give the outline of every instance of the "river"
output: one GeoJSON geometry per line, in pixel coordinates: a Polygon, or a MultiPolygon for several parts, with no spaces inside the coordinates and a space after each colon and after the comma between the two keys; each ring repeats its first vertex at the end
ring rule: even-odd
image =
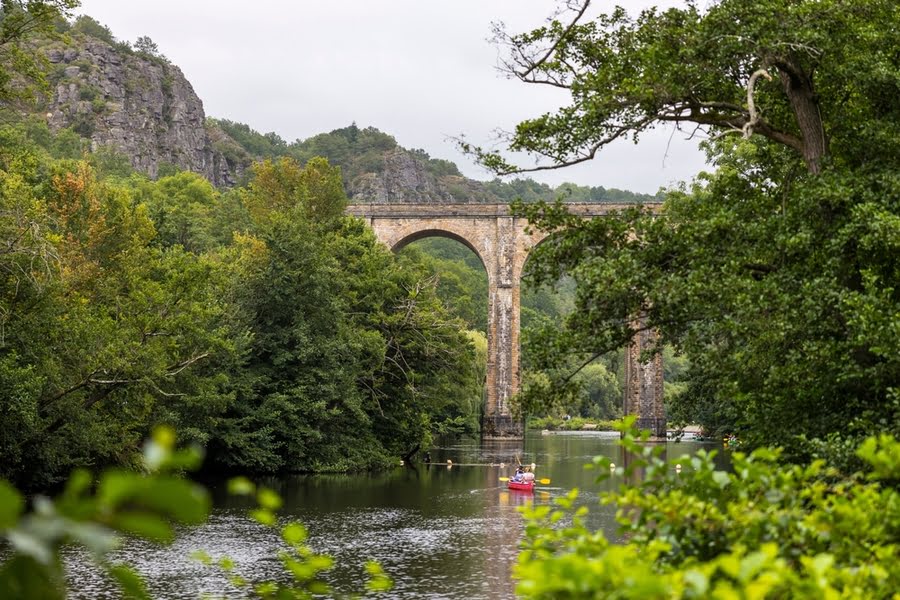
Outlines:
{"type": "MultiPolygon", "coordinates": [[[[544,505],[578,487],[581,503],[590,507],[589,525],[615,535],[612,508],[598,506],[598,494],[622,483],[616,478],[596,484],[597,472],[583,469],[595,455],[604,455],[621,465],[622,452],[610,434],[580,433],[545,435],[534,432],[518,443],[480,443],[476,440],[460,440],[440,444],[430,451],[433,464],[399,468],[383,474],[295,476],[259,480],[283,495],[282,520],[299,520],[309,529],[309,543],[316,551],[333,555],[337,564],[327,577],[340,595],[362,590],[365,560],[376,559],[395,582],[393,590],[382,597],[397,598],[493,599],[515,597],[510,575],[523,531],[522,518],[516,508],[531,501],[544,505]],[[527,463],[536,463],[537,478],[550,478],[550,484],[539,486],[534,494],[509,491],[498,478],[511,475],[508,465],[518,455],[527,463]]],[[[238,589],[229,584],[225,575],[190,558],[192,552],[202,549],[214,558],[229,556],[236,564],[236,572],[252,581],[283,578],[277,556],[278,534],[247,518],[247,500],[227,496],[224,483],[211,485],[215,508],[207,525],[182,529],[173,545],[163,547],[137,540],[127,540],[116,558],[131,564],[145,577],[153,598],[243,597],[238,589]]],[[[114,587],[92,567],[83,552],[73,549],[66,554],[71,599],[117,598],[114,587]]],[[[693,442],[667,445],[670,457],[694,452],[703,445],[693,442]]]]}

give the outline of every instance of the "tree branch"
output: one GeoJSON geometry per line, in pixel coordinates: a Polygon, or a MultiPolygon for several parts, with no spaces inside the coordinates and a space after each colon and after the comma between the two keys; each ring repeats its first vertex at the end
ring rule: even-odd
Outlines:
{"type": "Polygon", "coordinates": [[[574,28],[583,16],[590,4],[591,0],[584,0],[583,4],[575,17],[542,57],[536,61],[532,62],[531,66],[523,72],[516,72],[517,77],[523,79],[527,77],[536,69],[549,59],[557,49],[562,42],[574,28]]]}

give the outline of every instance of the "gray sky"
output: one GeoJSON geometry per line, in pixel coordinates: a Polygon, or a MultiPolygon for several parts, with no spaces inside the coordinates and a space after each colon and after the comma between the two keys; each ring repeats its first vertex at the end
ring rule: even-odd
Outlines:
{"type": "MultiPolygon", "coordinates": [[[[288,142],[356,123],[361,127],[373,126],[393,136],[406,148],[421,148],[434,157],[453,160],[468,177],[487,180],[492,176],[456,150],[450,137],[462,134],[473,143],[491,146],[495,129],[511,130],[518,121],[547,112],[568,102],[564,91],[542,86],[531,86],[507,79],[497,71],[498,49],[489,42],[492,22],[504,22],[512,33],[539,27],[558,5],[549,0],[344,0],[337,2],[302,0],[82,0],[81,10],[109,27],[118,39],[132,42],[146,34],[158,44],[160,51],[181,68],[203,101],[207,115],[242,122],[261,132],[275,131],[288,142]]],[[[665,186],[690,178],[705,166],[703,154],[681,133],[661,129],[645,136],[637,146],[627,141],[610,147],[589,163],[566,169],[529,175],[554,186],[565,181],[652,193],[665,186]]],[[[619,0],[631,10],[653,4],[666,6],[681,3],[674,0],[619,0]]],[[[608,10],[614,2],[599,0],[595,8],[608,10]]],[[[518,162],[530,165],[529,157],[518,162]]]]}

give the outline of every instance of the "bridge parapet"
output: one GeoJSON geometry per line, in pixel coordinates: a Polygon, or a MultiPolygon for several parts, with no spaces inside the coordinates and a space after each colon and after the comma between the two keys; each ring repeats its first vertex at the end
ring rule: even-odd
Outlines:
{"type": "MultiPolygon", "coordinates": [[[[345,213],[364,218],[428,218],[441,217],[446,218],[511,217],[509,204],[447,204],[443,205],[406,203],[402,204],[392,204],[376,203],[368,204],[349,204],[345,213]]],[[[603,216],[615,211],[620,211],[636,205],[632,204],[582,203],[565,203],[566,208],[574,214],[585,216],[603,216]]]]}

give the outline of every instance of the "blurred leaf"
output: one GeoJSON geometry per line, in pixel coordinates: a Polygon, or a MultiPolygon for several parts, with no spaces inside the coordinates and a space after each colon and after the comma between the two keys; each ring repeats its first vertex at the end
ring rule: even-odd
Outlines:
{"type": "Polygon", "coordinates": [[[291,523],[282,528],[282,537],[286,543],[295,546],[304,542],[307,537],[307,532],[304,526],[299,523],[291,523]]]}
{"type": "Polygon", "coordinates": [[[245,477],[234,477],[236,478],[229,479],[227,484],[228,488],[228,493],[232,495],[250,495],[254,493],[256,488],[255,484],[245,477]]]}
{"type": "Polygon", "coordinates": [[[19,492],[4,480],[0,479],[0,530],[6,529],[15,525],[24,510],[24,499],[19,492]]]}
{"type": "Polygon", "coordinates": [[[274,526],[276,522],[276,518],[275,514],[268,510],[262,509],[257,509],[250,512],[250,516],[255,520],[260,523],[267,526],[274,526]]]}
{"type": "Polygon", "coordinates": [[[113,565],[107,569],[107,573],[117,582],[124,598],[131,600],[150,600],[150,596],[143,580],[134,570],[127,566],[123,565],[113,565]]]}
{"type": "Polygon", "coordinates": [[[270,489],[266,488],[259,488],[257,499],[261,507],[273,511],[278,510],[282,505],[282,499],[277,493],[270,489]]]}
{"type": "Polygon", "coordinates": [[[147,512],[120,512],[111,520],[110,525],[124,532],[134,534],[147,539],[163,543],[170,543],[174,538],[174,532],[170,524],[163,518],[147,512]]]}

